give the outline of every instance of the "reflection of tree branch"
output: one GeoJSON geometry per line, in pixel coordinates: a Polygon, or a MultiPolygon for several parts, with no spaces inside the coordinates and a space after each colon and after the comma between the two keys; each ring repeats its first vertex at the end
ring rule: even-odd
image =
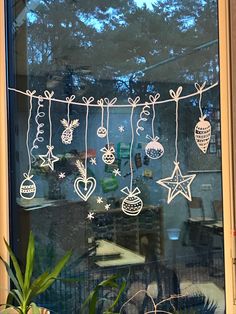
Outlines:
{"type": "Polygon", "coordinates": [[[128,90],[130,90],[130,86],[124,81],[120,79],[116,79],[117,84],[119,82],[120,82],[124,85],[125,85],[128,90]]]}

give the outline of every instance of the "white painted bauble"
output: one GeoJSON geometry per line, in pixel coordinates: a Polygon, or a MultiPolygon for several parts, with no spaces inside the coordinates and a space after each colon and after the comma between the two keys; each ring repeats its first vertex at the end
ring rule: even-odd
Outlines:
{"type": "Polygon", "coordinates": [[[194,135],[196,143],[201,151],[204,153],[208,152],[207,151],[211,136],[211,125],[208,120],[207,122],[205,119],[207,117],[205,116],[199,118],[199,122],[196,124],[194,132],[194,135]]]}
{"type": "Polygon", "coordinates": [[[107,133],[107,129],[105,127],[101,126],[97,129],[97,136],[101,138],[102,138],[106,137],[107,133]]]}
{"type": "Polygon", "coordinates": [[[104,163],[109,165],[114,163],[115,159],[115,158],[114,154],[110,151],[109,150],[107,151],[102,155],[102,159],[104,163]]]}
{"type": "Polygon", "coordinates": [[[66,144],[71,144],[73,137],[73,130],[70,128],[66,128],[63,132],[61,136],[62,143],[68,145],[66,144]]]}
{"type": "Polygon", "coordinates": [[[35,197],[36,191],[36,186],[34,182],[28,177],[27,178],[23,180],[20,186],[20,196],[25,199],[33,199],[35,197]]]}
{"type": "Polygon", "coordinates": [[[158,159],[162,157],[164,153],[164,149],[161,143],[160,143],[155,139],[154,139],[146,145],[145,150],[146,155],[151,159],[158,159]]]}
{"type": "Polygon", "coordinates": [[[139,214],[143,207],[143,202],[140,197],[139,197],[136,195],[127,195],[129,196],[125,197],[122,203],[122,211],[126,214],[132,216],[136,216],[139,214]]]}

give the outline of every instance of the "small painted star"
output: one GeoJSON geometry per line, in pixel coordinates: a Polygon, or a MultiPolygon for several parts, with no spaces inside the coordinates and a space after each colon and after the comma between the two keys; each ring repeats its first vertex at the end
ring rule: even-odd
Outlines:
{"type": "Polygon", "coordinates": [[[116,176],[121,176],[121,173],[119,169],[118,168],[113,170],[113,174],[116,176]]]}
{"type": "Polygon", "coordinates": [[[190,186],[192,182],[196,176],[196,174],[183,176],[179,167],[179,163],[174,161],[175,167],[171,177],[169,177],[156,181],[156,183],[157,183],[168,189],[168,194],[167,203],[169,204],[178,194],[182,194],[184,197],[190,201],[192,200],[190,186]]]}
{"type": "Polygon", "coordinates": [[[110,208],[111,204],[106,204],[105,207],[106,210],[108,211],[110,208]]]}
{"type": "Polygon", "coordinates": [[[96,158],[90,158],[89,163],[90,161],[91,165],[97,165],[96,160],[96,158]]]}
{"type": "Polygon", "coordinates": [[[58,176],[59,179],[61,179],[65,178],[65,172],[60,172],[58,176]]]}
{"type": "Polygon", "coordinates": [[[123,124],[122,126],[121,124],[118,128],[119,132],[121,133],[125,131],[123,124]]]}
{"type": "Polygon", "coordinates": [[[47,154],[43,155],[39,155],[39,156],[42,160],[43,161],[41,165],[39,166],[44,167],[49,166],[53,171],[54,169],[54,163],[59,160],[59,158],[53,155],[52,151],[54,148],[54,146],[52,146],[48,145],[47,147],[48,151],[47,154]]]}
{"type": "Polygon", "coordinates": [[[93,212],[89,212],[87,216],[87,220],[88,218],[91,222],[92,218],[93,220],[94,218],[95,213],[93,212]]]}
{"type": "Polygon", "coordinates": [[[102,197],[97,197],[96,202],[98,203],[96,204],[100,204],[104,202],[103,201],[102,197]]]}

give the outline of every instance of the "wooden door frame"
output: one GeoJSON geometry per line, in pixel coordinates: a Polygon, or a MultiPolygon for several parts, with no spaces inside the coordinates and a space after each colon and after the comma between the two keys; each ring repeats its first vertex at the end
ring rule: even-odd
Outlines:
{"type": "MultiPolygon", "coordinates": [[[[219,8],[219,38],[220,60],[220,83],[221,105],[222,152],[222,167],[224,218],[225,269],[225,284],[226,294],[227,314],[231,314],[236,313],[236,308],[234,304],[235,296],[235,290],[234,283],[236,278],[234,273],[235,249],[235,239],[234,208],[236,207],[234,201],[234,193],[236,193],[236,187],[233,183],[236,176],[236,166],[233,162],[233,157],[236,162],[236,149],[232,150],[236,145],[236,126],[233,127],[232,119],[236,120],[236,41],[233,37],[236,33],[236,0],[218,0],[219,8]],[[232,111],[231,103],[235,104],[232,111]],[[235,9],[233,13],[233,6],[235,9]]],[[[0,98],[0,149],[1,147],[0,169],[0,255],[7,260],[8,256],[3,241],[3,237],[9,240],[9,192],[8,188],[9,184],[8,175],[8,153],[7,114],[6,79],[7,63],[5,51],[5,16],[4,1],[0,1],[0,98]]],[[[5,271],[1,262],[0,265],[0,302],[4,304],[9,287],[9,282],[5,271]]]]}
{"type": "MultiPolygon", "coordinates": [[[[9,240],[9,193],[8,186],[9,188],[8,171],[8,145],[7,122],[8,118],[7,109],[6,77],[7,69],[6,49],[5,42],[6,44],[5,35],[5,5],[4,1],[0,1],[0,68],[0,153],[1,151],[0,159],[0,256],[7,260],[8,256],[4,243],[3,238],[9,240]]],[[[7,275],[4,266],[2,262],[0,262],[0,304],[6,302],[6,297],[8,293],[9,287],[9,283],[7,275]]]]}

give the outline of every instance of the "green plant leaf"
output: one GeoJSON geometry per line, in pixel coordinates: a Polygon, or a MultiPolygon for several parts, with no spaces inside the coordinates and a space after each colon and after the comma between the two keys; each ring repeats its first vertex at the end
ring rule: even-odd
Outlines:
{"type": "Polygon", "coordinates": [[[44,278],[44,282],[42,279],[41,286],[41,288],[38,283],[39,289],[35,292],[37,296],[38,295],[42,293],[52,285],[59,275],[62,270],[68,262],[72,254],[71,250],[64,255],[64,256],[56,265],[52,271],[44,278]]]}
{"type": "MultiPolygon", "coordinates": [[[[6,240],[4,238],[4,241],[8,251],[13,264],[17,279],[19,284],[21,288],[21,290],[24,294],[24,287],[23,276],[17,260],[12,250],[6,240]]],[[[18,287],[17,289],[19,290],[18,287]]]]}
{"type": "Polygon", "coordinates": [[[28,244],[26,260],[26,264],[24,280],[24,290],[25,292],[29,289],[31,281],[32,274],[33,270],[34,262],[35,248],[34,237],[32,233],[33,232],[30,232],[28,244]]]}
{"type": "Polygon", "coordinates": [[[45,272],[35,279],[31,285],[27,295],[26,296],[26,301],[29,302],[38,295],[38,290],[45,284],[45,280],[48,278],[49,272],[45,272]]]}
{"type": "MultiPolygon", "coordinates": [[[[18,303],[20,306],[23,302],[23,298],[21,294],[17,289],[12,289],[14,290],[9,291],[9,293],[18,303]]],[[[13,302],[9,302],[12,304],[13,304],[13,302]]],[[[6,302],[9,303],[8,301],[6,302]]]]}
{"type": "Polygon", "coordinates": [[[123,281],[120,287],[119,291],[115,300],[111,306],[109,307],[107,311],[110,312],[108,311],[112,312],[113,308],[114,309],[118,302],[120,298],[126,287],[126,283],[127,282],[123,281]]]}
{"type": "Polygon", "coordinates": [[[30,307],[32,310],[32,314],[40,314],[40,309],[35,303],[31,303],[30,306],[30,307]]]}
{"type": "Polygon", "coordinates": [[[18,291],[21,292],[22,292],[21,286],[20,286],[19,282],[13,273],[13,272],[8,263],[1,258],[3,257],[0,257],[0,259],[4,264],[9,277],[18,291]]]}
{"type": "Polygon", "coordinates": [[[97,285],[96,287],[89,295],[83,303],[81,310],[83,314],[84,312],[84,311],[87,305],[89,305],[89,314],[96,314],[96,306],[98,299],[98,294],[99,288],[97,285]]]}

